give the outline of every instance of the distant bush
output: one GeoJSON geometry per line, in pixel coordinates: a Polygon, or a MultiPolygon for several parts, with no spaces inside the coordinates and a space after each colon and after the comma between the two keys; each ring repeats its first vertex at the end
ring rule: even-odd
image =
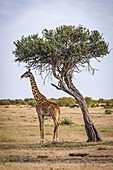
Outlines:
{"type": "Polygon", "coordinates": [[[16,99],[15,101],[16,105],[18,104],[22,105],[26,105],[26,102],[24,100],[20,99],[16,99]]]}
{"type": "MultiPolygon", "coordinates": [[[[88,107],[92,107],[92,108],[101,106],[102,104],[105,109],[109,109],[113,108],[113,99],[107,100],[102,99],[96,100],[92,100],[92,98],[90,97],[85,97],[86,102],[88,107]]],[[[36,104],[36,103],[35,99],[31,98],[25,98],[24,100],[20,99],[10,100],[12,99],[4,99],[0,100],[0,105],[25,105],[35,106],[36,104]]],[[[76,105],[78,105],[77,101],[74,98],[70,97],[61,97],[63,98],[55,99],[53,98],[49,99],[49,101],[57,103],[60,107],[71,107],[71,108],[76,105]]]]}
{"type": "Polygon", "coordinates": [[[99,107],[99,104],[96,104],[96,107],[99,107]]]}
{"type": "Polygon", "coordinates": [[[31,99],[28,98],[25,98],[24,101],[27,102],[31,99]]]}
{"type": "Polygon", "coordinates": [[[33,99],[32,99],[28,101],[28,105],[32,106],[33,107],[37,106],[36,105],[36,101],[33,99]]]}
{"type": "Polygon", "coordinates": [[[0,105],[10,105],[10,102],[7,100],[0,100],[0,105]]]}
{"type": "Polygon", "coordinates": [[[56,103],[61,107],[70,107],[77,103],[75,99],[71,97],[63,97],[58,99],[50,98],[52,99],[48,100],[56,103]]]}
{"type": "Polygon", "coordinates": [[[98,102],[97,100],[92,100],[92,98],[90,97],[85,97],[86,102],[88,107],[95,108],[95,107],[99,107],[98,102]]]}
{"type": "Polygon", "coordinates": [[[97,101],[100,103],[106,103],[106,100],[101,98],[97,101]]]}
{"type": "Polygon", "coordinates": [[[85,100],[87,104],[88,105],[92,104],[92,98],[90,97],[85,97],[85,100]]]}
{"type": "Polygon", "coordinates": [[[95,103],[92,103],[91,106],[91,108],[95,108],[96,107],[95,103]]]}
{"type": "Polygon", "coordinates": [[[107,109],[113,108],[113,104],[111,100],[108,100],[105,105],[104,108],[107,109]]]}
{"type": "Polygon", "coordinates": [[[112,111],[110,110],[105,110],[105,114],[112,114],[112,111]]]}

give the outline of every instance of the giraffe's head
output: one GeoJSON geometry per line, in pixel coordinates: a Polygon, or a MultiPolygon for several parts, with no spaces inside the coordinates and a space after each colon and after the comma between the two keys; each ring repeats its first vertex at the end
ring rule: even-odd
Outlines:
{"type": "Polygon", "coordinates": [[[24,73],[21,77],[22,78],[31,78],[32,77],[32,73],[31,73],[30,69],[24,73]]]}

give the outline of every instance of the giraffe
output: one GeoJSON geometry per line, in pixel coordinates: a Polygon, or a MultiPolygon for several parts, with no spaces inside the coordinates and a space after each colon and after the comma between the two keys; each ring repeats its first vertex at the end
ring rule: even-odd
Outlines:
{"type": "Polygon", "coordinates": [[[36,110],[38,115],[40,127],[40,143],[41,145],[44,141],[44,116],[51,116],[54,122],[54,127],[53,142],[55,141],[55,136],[56,138],[56,142],[58,142],[58,137],[59,121],[58,123],[60,116],[60,110],[59,106],[55,103],[48,101],[46,97],[42,94],[40,92],[36,84],[35,79],[33,75],[30,70],[30,69],[24,73],[21,77],[22,78],[29,78],[30,80],[32,91],[33,94],[36,101],[36,110]]]}

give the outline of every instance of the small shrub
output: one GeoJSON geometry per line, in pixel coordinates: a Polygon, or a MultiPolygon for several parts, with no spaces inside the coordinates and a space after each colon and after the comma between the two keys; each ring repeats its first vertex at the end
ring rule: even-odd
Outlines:
{"type": "Polygon", "coordinates": [[[16,106],[21,106],[21,104],[16,104],[16,106]]]}
{"type": "Polygon", "coordinates": [[[5,108],[9,108],[9,106],[5,106],[5,108]]]}
{"type": "Polygon", "coordinates": [[[85,97],[85,100],[88,106],[89,105],[92,103],[92,98],[90,97],[85,97]]]}
{"type": "Polygon", "coordinates": [[[69,125],[73,124],[72,121],[66,118],[63,120],[62,120],[60,124],[63,125],[69,125]]]}
{"type": "Polygon", "coordinates": [[[113,105],[111,101],[109,99],[107,102],[106,100],[106,105],[104,107],[105,109],[109,109],[113,108],[113,105]]]}
{"type": "Polygon", "coordinates": [[[95,108],[96,107],[95,103],[92,103],[91,106],[91,108],[95,108]]]}
{"type": "Polygon", "coordinates": [[[105,114],[112,114],[112,111],[110,110],[105,110],[105,114]]]}
{"type": "Polygon", "coordinates": [[[105,129],[101,129],[101,132],[107,132],[107,130],[105,129]]]}
{"type": "Polygon", "coordinates": [[[104,108],[107,109],[112,109],[113,107],[112,105],[105,105],[104,108]]]}
{"type": "Polygon", "coordinates": [[[99,107],[99,104],[96,104],[96,107],[99,107]]]}
{"type": "Polygon", "coordinates": [[[53,135],[50,133],[45,133],[45,135],[53,135]]]}

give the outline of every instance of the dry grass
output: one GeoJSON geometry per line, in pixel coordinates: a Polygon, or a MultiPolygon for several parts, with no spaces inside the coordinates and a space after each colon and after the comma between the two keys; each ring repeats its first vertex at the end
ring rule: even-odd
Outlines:
{"type": "Polygon", "coordinates": [[[45,118],[45,142],[42,146],[38,144],[39,140],[39,124],[35,108],[24,106],[9,106],[9,108],[4,106],[0,106],[0,170],[15,170],[47,169],[45,170],[54,169],[67,169],[65,170],[72,169],[82,169],[82,168],[90,170],[104,169],[106,170],[113,169],[113,114],[109,115],[106,115],[103,108],[93,108],[89,109],[90,111],[90,116],[95,125],[98,130],[100,135],[103,140],[103,142],[86,143],[87,138],[86,133],[84,129],[84,124],[81,111],[79,108],[61,108],[61,121],[66,118],[73,123],[67,126],[63,125],[60,125],[60,143],[51,143],[53,136],[53,120],[50,118],[45,118]]]}

